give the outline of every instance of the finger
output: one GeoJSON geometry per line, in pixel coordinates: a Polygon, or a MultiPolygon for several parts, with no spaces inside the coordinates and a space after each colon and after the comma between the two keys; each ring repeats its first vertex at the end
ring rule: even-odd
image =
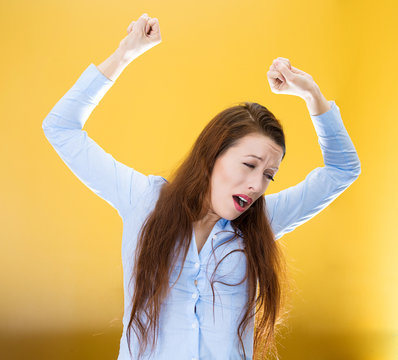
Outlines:
{"type": "Polygon", "coordinates": [[[151,18],[148,23],[149,23],[152,28],[155,32],[159,32],[159,23],[157,18],[151,18]]]}
{"type": "Polygon", "coordinates": [[[291,79],[295,76],[294,74],[289,68],[285,62],[277,62],[276,65],[276,69],[281,72],[281,73],[287,80],[291,79]]]}
{"type": "Polygon", "coordinates": [[[271,63],[270,70],[277,71],[275,64],[273,63],[272,65],[271,63]]]}
{"type": "Polygon", "coordinates": [[[278,71],[271,70],[266,73],[271,80],[276,81],[277,79],[284,82],[286,81],[283,75],[278,71]]]}
{"type": "Polygon", "coordinates": [[[147,16],[145,17],[146,21],[145,28],[145,33],[149,33],[148,32],[150,29],[150,25],[148,25],[150,20],[151,20],[151,17],[147,16]]]}
{"type": "Polygon", "coordinates": [[[148,21],[149,24],[150,22],[151,26],[155,24],[156,23],[158,23],[158,19],[156,18],[150,18],[148,21]]]}
{"type": "Polygon", "coordinates": [[[275,70],[278,68],[276,66],[279,64],[285,64],[290,70],[291,68],[291,66],[289,61],[288,60],[288,59],[278,57],[277,59],[274,59],[272,65],[271,63],[270,70],[271,68],[275,70]]]}
{"type": "Polygon", "coordinates": [[[291,67],[290,63],[285,60],[277,59],[275,61],[274,59],[273,65],[276,66],[277,69],[277,66],[282,64],[286,66],[287,68],[291,69],[291,67]]]}
{"type": "Polygon", "coordinates": [[[291,64],[289,60],[289,59],[281,57],[278,57],[277,59],[286,63],[289,68],[291,68],[291,64]]]}
{"type": "Polygon", "coordinates": [[[287,62],[290,63],[289,59],[282,57],[280,57],[276,58],[287,62]]]}
{"type": "Polygon", "coordinates": [[[276,63],[278,62],[274,63],[270,66],[270,70],[279,74],[280,74],[279,78],[284,80],[282,81],[285,81],[285,79],[281,73],[278,67],[277,66],[278,63],[276,63]]]}
{"type": "Polygon", "coordinates": [[[137,21],[137,24],[139,24],[139,28],[144,28],[144,24],[146,24],[148,20],[149,17],[148,14],[145,13],[141,15],[137,21]]]}
{"type": "Polygon", "coordinates": [[[127,31],[129,33],[132,31],[135,21],[134,21],[128,26],[127,31]]]}
{"type": "Polygon", "coordinates": [[[281,74],[279,73],[281,72],[273,70],[269,70],[267,73],[267,74],[270,78],[274,79],[279,78],[277,77],[281,74]]]}
{"type": "Polygon", "coordinates": [[[306,73],[303,71],[299,69],[292,66],[292,71],[293,71],[299,74],[305,75],[306,73]]]}

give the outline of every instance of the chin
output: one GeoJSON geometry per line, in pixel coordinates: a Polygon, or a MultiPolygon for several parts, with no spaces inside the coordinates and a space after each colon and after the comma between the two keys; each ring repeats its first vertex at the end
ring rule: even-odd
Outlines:
{"type": "Polygon", "coordinates": [[[225,217],[225,219],[231,221],[238,218],[239,216],[243,214],[243,213],[241,214],[234,214],[227,217],[225,217]]]}

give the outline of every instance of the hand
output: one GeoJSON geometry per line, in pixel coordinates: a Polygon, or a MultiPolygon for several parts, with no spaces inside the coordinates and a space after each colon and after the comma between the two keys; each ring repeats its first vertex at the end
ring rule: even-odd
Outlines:
{"type": "Polygon", "coordinates": [[[148,50],[161,42],[161,37],[158,19],[156,18],[151,18],[145,13],[136,21],[131,22],[127,29],[128,35],[120,42],[119,46],[119,50],[123,53],[126,58],[132,60],[148,50]]]}
{"type": "Polygon", "coordinates": [[[292,66],[291,65],[289,60],[285,58],[279,57],[274,60],[267,74],[268,81],[272,92],[278,94],[288,94],[298,96],[304,99],[307,99],[317,86],[312,77],[312,76],[292,66]]]}

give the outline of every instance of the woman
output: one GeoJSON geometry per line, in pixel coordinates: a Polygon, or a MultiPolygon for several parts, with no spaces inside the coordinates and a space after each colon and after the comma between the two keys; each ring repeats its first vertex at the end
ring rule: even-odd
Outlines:
{"type": "Polygon", "coordinates": [[[268,109],[257,103],[245,102],[222,111],[213,118],[199,136],[186,159],[168,181],[161,176],[145,175],[117,161],[90,138],[82,128],[93,110],[126,66],[137,57],[161,41],[158,19],[143,15],[128,26],[128,33],[112,56],[98,66],[91,63],[74,85],[57,103],[42,123],[45,135],[65,163],[82,182],[116,209],[123,220],[122,258],[124,273],[125,311],[118,359],[252,359],[255,354],[260,354],[260,345],[275,352],[275,328],[281,318],[284,260],[276,240],[311,218],[327,206],[360,175],[360,162],[334,101],[327,101],[310,75],[294,67],[284,58],[275,59],[267,74],[272,92],[299,96],[305,101],[318,137],[325,165],[310,172],[302,182],[278,193],[263,196],[275,176],[285,155],[285,138],[281,124],[268,109]]]}

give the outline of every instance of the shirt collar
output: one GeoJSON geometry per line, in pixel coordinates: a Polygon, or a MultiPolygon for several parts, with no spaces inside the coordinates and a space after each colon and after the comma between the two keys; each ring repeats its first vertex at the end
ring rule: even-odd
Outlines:
{"type": "Polygon", "coordinates": [[[222,218],[217,222],[217,223],[220,228],[223,229],[224,229],[226,225],[229,221],[229,220],[222,218]]]}

